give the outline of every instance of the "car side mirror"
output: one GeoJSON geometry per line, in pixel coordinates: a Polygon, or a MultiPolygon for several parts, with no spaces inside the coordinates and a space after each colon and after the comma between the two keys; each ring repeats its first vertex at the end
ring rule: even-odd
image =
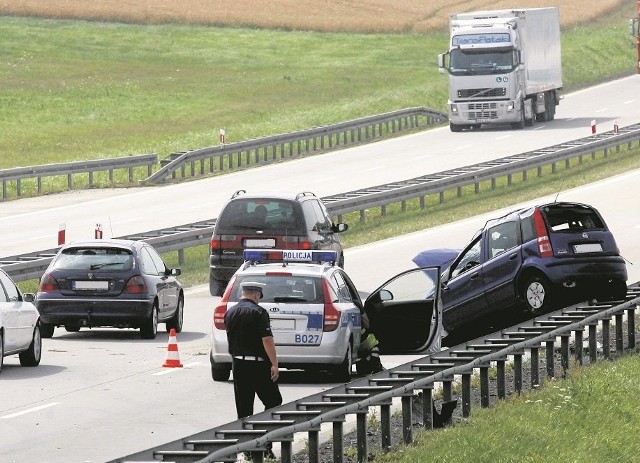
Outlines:
{"type": "Polygon", "coordinates": [[[177,268],[173,268],[175,269],[171,269],[170,274],[173,276],[177,276],[181,275],[181,269],[177,268]]]}
{"type": "Polygon", "coordinates": [[[332,231],[338,233],[346,231],[348,228],[348,224],[344,223],[339,223],[337,224],[333,224],[332,227],[332,231]]]}
{"type": "Polygon", "coordinates": [[[34,302],[35,300],[35,294],[31,293],[24,293],[22,296],[22,300],[25,302],[34,302]]]}
{"type": "Polygon", "coordinates": [[[388,290],[384,289],[382,290],[381,290],[379,294],[381,302],[382,301],[388,301],[393,300],[393,294],[388,290]]]}

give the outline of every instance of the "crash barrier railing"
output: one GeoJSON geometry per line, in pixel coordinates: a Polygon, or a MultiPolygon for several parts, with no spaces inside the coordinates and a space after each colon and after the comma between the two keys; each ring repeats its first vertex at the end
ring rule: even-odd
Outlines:
{"type": "MultiPolygon", "coordinates": [[[[506,176],[510,185],[514,174],[521,174],[525,181],[530,170],[537,169],[537,175],[542,175],[543,167],[551,165],[551,171],[555,173],[558,163],[564,162],[567,168],[571,168],[571,161],[577,158],[580,164],[589,153],[594,159],[601,150],[604,157],[620,152],[622,146],[626,145],[630,150],[636,142],[640,147],[640,123],[622,128],[615,132],[607,132],[541,149],[411,179],[330,196],[322,198],[329,212],[341,221],[344,213],[358,212],[361,223],[366,220],[366,213],[379,209],[381,215],[385,216],[388,205],[400,202],[402,210],[406,209],[407,201],[418,198],[421,208],[426,208],[426,198],[430,195],[438,195],[440,203],[445,201],[445,191],[457,190],[459,196],[464,186],[474,185],[474,193],[480,193],[480,183],[490,181],[491,188],[495,188],[498,178],[506,176]]],[[[178,262],[183,263],[184,249],[208,243],[213,232],[215,219],[120,237],[149,241],[161,252],[178,250],[178,262]]],[[[40,277],[58,248],[1,258],[0,264],[17,282],[40,277]]]]}
{"type": "Polygon", "coordinates": [[[566,377],[570,364],[570,338],[574,339],[574,362],[582,366],[586,360],[591,364],[603,358],[608,360],[636,350],[636,312],[640,313],[640,286],[636,283],[629,287],[625,301],[589,305],[577,304],[430,355],[420,359],[265,411],[224,425],[114,460],[110,463],[154,461],[209,462],[235,462],[240,452],[255,452],[253,461],[263,462],[263,453],[269,443],[280,442],[280,463],[291,463],[294,438],[299,433],[308,433],[308,462],[319,463],[321,424],[333,423],[333,463],[343,463],[344,423],[348,415],[356,415],[357,461],[361,463],[368,461],[367,416],[371,408],[380,406],[381,452],[393,448],[391,440],[391,409],[394,399],[400,398],[402,414],[402,445],[413,442],[413,402],[421,398],[422,422],[426,429],[452,424],[451,413],[459,404],[462,418],[470,418],[474,400],[472,394],[472,377],[479,372],[479,401],[482,408],[490,407],[490,388],[493,380],[499,401],[507,397],[507,363],[513,366],[513,391],[519,395],[524,388],[523,373],[528,366],[531,388],[541,385],[540,368],[545,367],[547,378],[556,378],[556,340],[560,338],[560,366],[562,377],[566,377]],[[433,393],[436,384],[441,384],[443,408],[438,413],[433,393]],[[453,383],[460,384],[459,400],[454,397],[453,383]],[[588,331],[588,348],[583,347],[585,327],[588,331]],[[490,369],[495,365],[496,379],[490,379],[490,369]],[[598,346],[598,334],[602,338],[600,354],[598,346]],[[612,320],[615,333],[612,350],[612,320]],[[540,359],[540,350],[544,348],[545,358],[540,359]],[[626,347],[624,332],[626,315],[626,347]]]}
{"type": "Polygon", "coordinates": [[[419,128],[425,126],[445,123],[448,119],[447,115],[438,111],[422,107],[395,111],[330,125],[283,134],[205,148],[173,153],[166,159],[161,161],[162,168],[141,183],[144,185],[164,182],[176,179],[239,168],[256,164],[279,162],[283,160],[338,149],[347,146],[371,142],[385,135],[419,128]]]}
{"type": "Polygon", "coordinates": [[[16,197],[21,197],[23,193],[23,181],[35,179],[35,191],[38,195],[43,193],[43,178],[52,177],[66,176],[67,189],[74,189],[74,175],[83,174],[88,174],[87,184],[89,188],[94,187],[94,173],[99,172],[108,172],[108,178],[109,184],[114,185],[114,170],[128,169],[129,184],[134,181],[134,168],[146,167],[148,177],[152,174],[153,168],[158,162],[158,154],[143,154],[117,158],[82,161],[5,169],[0,170],[0,181],[2,181],[2,194],[0,201],[8,199],[10,190],[15,191],[16,197]]]}

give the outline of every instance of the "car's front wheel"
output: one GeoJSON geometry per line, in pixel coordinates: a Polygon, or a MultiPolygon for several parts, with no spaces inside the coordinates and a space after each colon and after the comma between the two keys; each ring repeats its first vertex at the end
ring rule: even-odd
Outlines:
{"type": "Polygon", "coordinates": [[[38,366],[41,360],[42,342],[41,334],[39,325],[36,323],[33,334],[32,341],[27,350],[20,353],[19,356],[20,363],[22,366],[33,367],[38,366]]]}
{"type": "Polygon", "coordinates": [[[543,276],[536,275],[529,278],[524,286],[523,297],[527,310],[534,314],[543,313],[550,311],[552,307],[552,292],[551,283],[543,276]]]}
{"type": "Polygon", "coordinates": [[[140,331],[141,337],[144,339],[155,339],[157,334],[158,320],[158,307],[154,304],[150,315],[147,321],[141,326],[140,331]]]}
{"type": "Polygon", "coordinates": [[[230,377],[231,371],[231,364],[225,363],[217,363],[211,362],[211,369],[212,379],[217,382],[228,381],[230,377]]]}
{"type": "Polygon", "coordinates": [[[183,326],[183,318],[184,302],[182,297],[179,297],[178,304],[173,316],[166,323],[166,331],[169,332],[174,329],[176,333],[181,333],[183,326]]]}

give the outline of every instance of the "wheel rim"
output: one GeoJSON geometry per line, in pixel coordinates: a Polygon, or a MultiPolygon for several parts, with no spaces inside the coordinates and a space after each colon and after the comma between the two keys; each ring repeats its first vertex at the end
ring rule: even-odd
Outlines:
{"type": "Polygon", "coordinates": [[[38,362],[41,356],[42,340],[40,332],[40,329],[37,327],[35,328],[33,341],[34,347],[33,346],[34,359],[38,362]]]}
{"type": "Polygon", "coordinates": [[[179,300],[178,313],[178,325],[180,328],[181,330],[183,323],[183,309],[184,303],[182,299],[179,300]]]}
{"type": "Polygon", "coordinates": [[[543,285],[538,282],[533,282],[528,286],[526,295],[529,306],[534,309],[539,309],[544,304],[545,296],[545,290],[543,285]]]}
{"type": "Polygon", "coordinates": [[[158,318],[158,313],[157,308],[154,307],[152,317],[152,332],[154,335],[157,334],[158,318]]]}

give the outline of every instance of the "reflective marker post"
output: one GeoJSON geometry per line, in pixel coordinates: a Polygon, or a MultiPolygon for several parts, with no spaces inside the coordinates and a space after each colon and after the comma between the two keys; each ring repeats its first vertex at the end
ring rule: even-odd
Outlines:
{"type": "Polygon", "coordinates": [[[59,223],[58,240],[58,244],[59,246],[65,244],[65,239],[66,225],[65,223],[61,223],[60,225],[59,223]]]}

